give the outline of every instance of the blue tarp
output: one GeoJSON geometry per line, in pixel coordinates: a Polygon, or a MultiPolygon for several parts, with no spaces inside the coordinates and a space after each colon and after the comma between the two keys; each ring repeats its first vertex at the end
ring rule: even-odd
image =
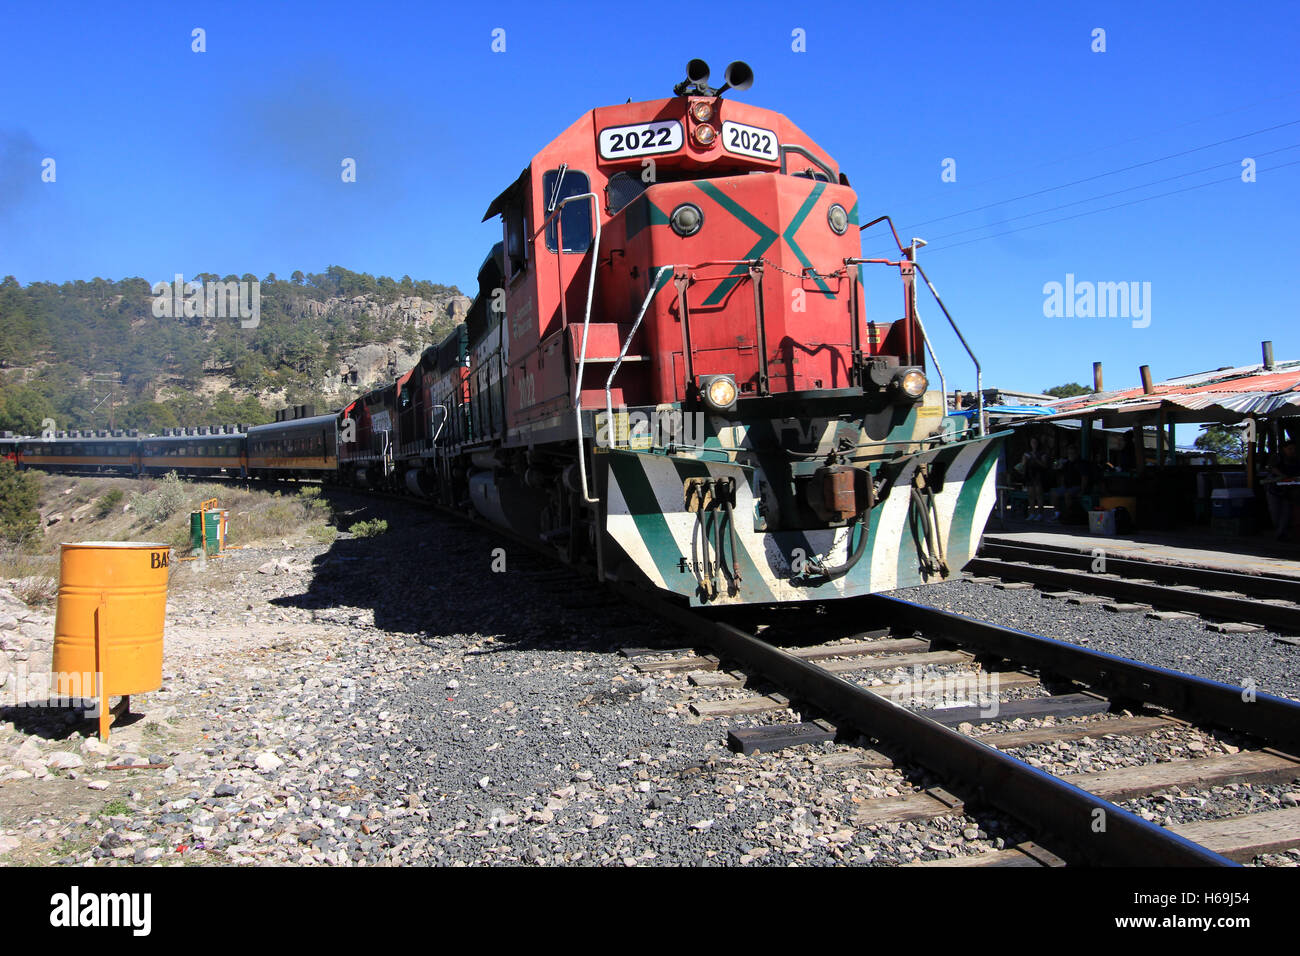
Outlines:
{"type": "MultiPolygon", "coordinates": [[[[1042,406],[986,405],[984,409],[987,414],[994,415],[1043,415],[1052,413],[1052,408],[1042,406]]],[[[976,409],[972,408],[949,412],[950,415],[958,415],[974,419],[976,409]]]]}

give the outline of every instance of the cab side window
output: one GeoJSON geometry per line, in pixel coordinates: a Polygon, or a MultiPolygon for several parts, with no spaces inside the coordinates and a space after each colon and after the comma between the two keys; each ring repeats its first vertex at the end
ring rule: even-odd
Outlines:
{"type": "MultiPolygon", "coordinates": [[[[546,244],[549,251],[556,252],[558,247],[557,231],[561,234],[565,253],[584,253],[590,249],[593,233],[591,200],[575,200],[564,207],[559,216],[551,219],[546,228],[546,244]]],[[[569,197],[581,195],[590,191],[589,177],[583,172],[566,169],[562,170],[547,170],[543,176],[543,194],[546,198],[548,210],[553,203],[557,209],[560,202],[569,197]]]]}
{"type": "Polygon", "coordinates": [[[513,206],[504,211],[506,261],[509,278],[513,278],[527,271],[528,224],[526,215],[522,206],[513,206]]]}

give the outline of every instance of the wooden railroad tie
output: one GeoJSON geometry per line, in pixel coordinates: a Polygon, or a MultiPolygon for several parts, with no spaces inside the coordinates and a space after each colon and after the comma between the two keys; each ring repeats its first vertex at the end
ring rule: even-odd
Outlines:
{"type": "Polygon", "coordinates": [[[733,750],[748,755],[758,751],[769,753],[790,747],[827,742],[835,739],[838,729],[822,719],[816,721],[736,729],[728,733],[728,746],[733,750]]]}

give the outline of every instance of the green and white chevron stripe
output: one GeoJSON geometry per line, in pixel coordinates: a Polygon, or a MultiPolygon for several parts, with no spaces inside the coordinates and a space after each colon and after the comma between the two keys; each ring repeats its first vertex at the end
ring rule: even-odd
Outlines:
{"type": "MultiPolygon", "coordinates": [[[[688,597],[693,604],[741,604],[833,599],[933,582],[941,578],[924,574],[910,490],[913,474],[921,463],[940,462],[947,466],[942,489],[934,498],[949,570],[955,574],[974,554],[995,499],[996,463],[1001,437],[945,444],[907,459],[888,497],[870,512],[867,553],[846,575],[830,579],[809,579],[793,573],[792,564],[802,558],[820,558],[827,566],[844,562],[861,528],[771,532],[755,530],[756,498],[760,470],[732,463],[617,449],[596,457],[609,469],[606,530],[609,537],[656,587],[688,597]],[[712,524],[702,530],[696,515],[685,509],[683,487],[686,479],[734,477],[737,490],[734,516],[739,585],[733,588],[727,574],[718,575],[718,595],[712,598],[700,585],[705,537],[713,555],[717,536],[712,524]]],[[[724,534],[728,567],[732,561],[729,535],[724,534]]]]}

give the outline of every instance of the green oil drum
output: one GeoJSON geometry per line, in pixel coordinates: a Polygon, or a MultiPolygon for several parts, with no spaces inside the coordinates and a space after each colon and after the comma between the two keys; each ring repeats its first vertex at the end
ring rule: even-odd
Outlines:
{"type": "Polygon", "coordinates": [[[203,537],[207,539],[205,551],[207,555],[216,555],[220,550],[221,511],[213,509],[205,512],[192,512],[190,526],[190,543],[192,551],[196,554],[201,550],[203,537]]]}

